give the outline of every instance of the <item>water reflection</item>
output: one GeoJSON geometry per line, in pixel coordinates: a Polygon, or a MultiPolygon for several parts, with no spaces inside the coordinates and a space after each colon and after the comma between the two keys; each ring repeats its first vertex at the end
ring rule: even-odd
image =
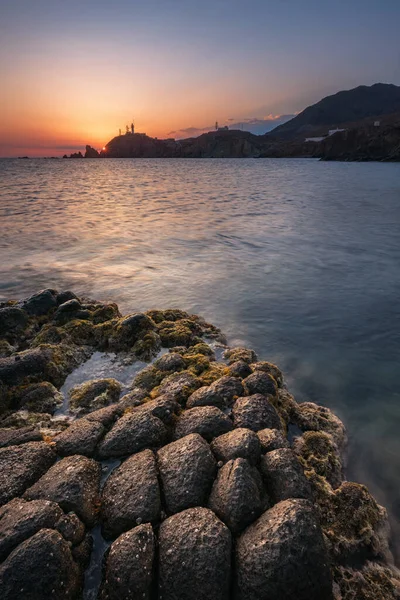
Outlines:
{"type": "Polygon", "coordinates": [[[298,398],[316,400],[334,408],[349,426],[351,437],[349,476],[366,483],[398,520],[400,513],[399,473],[400,464],[398,368],[400,353],[399,263],[400,259],[400,165],[327,163],[301,160],[105,160],[101,161],[0,161],[1,190],[0,297],[19,297],[46,286],[66,288],[98,298],[116,300],[124,311],[154,307],[178,306],[199,313],[222,328],[234,340],[253,346],[261,355],[276,361],[285,371],[298,398]]]}

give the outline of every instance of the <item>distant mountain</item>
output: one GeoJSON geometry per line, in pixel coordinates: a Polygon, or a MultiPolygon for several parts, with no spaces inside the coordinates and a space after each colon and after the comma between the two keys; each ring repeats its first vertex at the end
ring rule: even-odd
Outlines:
{"type": "Polygon", "coordinates": [[[369,117],[378,117],[400,111],[400,87],[390,84],[377,83],[371,86],[360,86],[351,90],[339,92],[333,95],[326,97],[317,103],[307,108],[291,120],[279,126],[266,135],[281,139],[293,139],[299,137],[303,138],[325,134],[327,130],[342,126],[348,123],[353,123],[369,117]]]}

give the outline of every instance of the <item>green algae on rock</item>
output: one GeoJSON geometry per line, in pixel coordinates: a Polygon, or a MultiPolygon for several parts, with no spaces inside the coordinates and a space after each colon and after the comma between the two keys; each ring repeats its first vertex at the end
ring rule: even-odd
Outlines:
{"type": "Polygon", "coordinates": [[[46,600],[49,589],[60,600],[80,600],[83,596],[96,598],[98,586],[101,600],[129,597],[133,590],[144,598],[162,597],[166,600],[283,600],[399,600],[400,580],[389,550],[389,531],[386,510],[377,503],[365,486],[344,480],[343,455],[347,439],[344,423],[327,408],[311,402],[298,403],[286,388],[282,372],[275,364],[258,359],[253,350],[244,347],[228,348],[222,332],[201,318],[177,309],[148,311],[122,316],[116,304],[100,302],[50,288],[20,302],[12,301],[0,305],[0,546],[2,562],[0,574],[5,600],[13,600],[20,592],[20,579],[33,600],[46,600]],[[98,352],[120,359],[123,365],[151,363],[140,370],[127,371],[134,380],[118,379],[119,370],[107,374],[107,360],[100,379],[91,370],[98,352]],[[96,585],[87,570],[93,543],[91,567],[105,568],[96,585]],[[73,386],[67,377],[79,367],[88,379],[73,386]],[[100,526],[112,543],[109,554],[100,533],[100,526]],[[69,415],[62,401],[65,389],[69,394],[69,415]],[[101,492],[99,482],[110,476],[101,492]]]}

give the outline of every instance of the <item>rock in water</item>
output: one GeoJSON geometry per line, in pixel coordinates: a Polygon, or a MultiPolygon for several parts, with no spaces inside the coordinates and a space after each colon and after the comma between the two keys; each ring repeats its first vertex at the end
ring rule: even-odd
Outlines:
{"type": "Polygon", "coordinates": [[[333,600],[331,575],[329,567],[329,561],[322,534],[313,506],[307,500],[287,500],[279,503],[265,513],[254,523],[247,528],[237,541],[236,555],[237,595],[238,600],[333,600]]]}
{"type": "Polygon", "coordinates": [[[159,534],[159,595],[165,600],[229,600],[231,564],[231,535],[228,528],[218,519],[212,511],[204,508],[191,508],[169,518],[161,524],[159,534]]]}

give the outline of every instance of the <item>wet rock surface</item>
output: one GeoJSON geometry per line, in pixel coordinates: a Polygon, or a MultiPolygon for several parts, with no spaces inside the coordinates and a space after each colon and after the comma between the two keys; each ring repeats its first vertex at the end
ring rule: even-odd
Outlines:
{"type": "Polygon", "coordinates": [[[399,600],[400,577],[392,565],[387,514],[363,485],[345,481],[343,457],[347,439],[344,425],[329,409],[311,402],[297,403],[286,387],[282,373],[274,363],[259,360],[254,351],[242,347],[228,348],[221,332],[203,319],[177,309],[157,310],[121,316],[117,305],[79,297],[72,292],[47,289],[19,302],[11,301],[0,305],[0,573],[1,599],[118,600],[134,598],[176,600],[399,600]],[[99,355],[103,368],[91,373],[99,355]]]}

